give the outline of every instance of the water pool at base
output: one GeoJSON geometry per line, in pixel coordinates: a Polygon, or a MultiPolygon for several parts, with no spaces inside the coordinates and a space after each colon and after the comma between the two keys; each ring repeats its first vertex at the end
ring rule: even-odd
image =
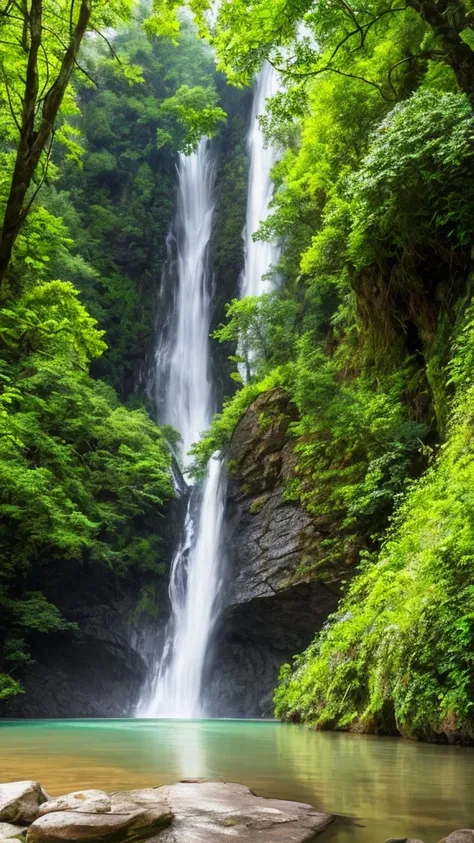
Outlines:
{"type": "Polygon", "coordinates": [[[110,791],[171,783],[185,777],[217,777],[246,784],[259,795],[308,802],[323,810],[339,815],[340,819],[319,840],[337,843],[382,843],[389,837],[415,837],[429,843],[435,843],[455,828],[474,827],[474,749],[418,744],[400,740],[341,734],[311,732],[306,727],[268,721],[90,720],[0,721],[0,782],[22,779],[38,779],[52,796],[77,789],[96,787],[110,791]]]}

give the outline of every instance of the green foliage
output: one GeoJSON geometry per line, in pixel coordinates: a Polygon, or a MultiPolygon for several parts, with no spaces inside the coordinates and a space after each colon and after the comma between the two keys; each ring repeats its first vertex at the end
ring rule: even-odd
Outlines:
{"type": "MultiPolygon", "coordinates": [[[[78,299],[77,292],[70,283],[56,281],[30,286],[19,298],[0,311],[0,346],[2,350],[0,437],[0,597],[1,611],[0,636],[4,640],[3,661],[23,665],[30,635],[72,628],[41,592],[28,589],[29,575],[37,576],[39,567],[65,566],[74,560],[108,566],[120,576],[130,569],[155,572],[160,559],[160,520],[165,502],[173,495],[169,456],[162,433],[141,410],[128,411],[119,404],[111,388],[89,378],[88,363],[105,349],[101,333],[78,299]]],[[[16,683],[6,682],[1,693],[6,696],[17,691],[16,683]]]]}
{"type": "Polygon", "coordinates": [[[408,364],[406,368],[376,380],[367,373],[342,377],[338,358],[328,358],[318,349],[313,347],[309,335],[304,335],[299,342],[299,353],[289,386],[290,396],[300,412],[300,419],[291,426],[297,463],[297,474],[291,486],[291,496],[297,498],[318,521],[331,524],[330,536],[322,543],[320,557],[314,561],[318,568],[329,563],[339,566],[356,562],[361,547],[372,547],[379,538],[395,505],[403,494],[410,478],[420,465],[420,448],[428,432],[427,425],[410,417],[409,410],[403,400],[408,391],[416,388],[410,381],[413,376],[413,366],[408,364]]]}
{"type": "Polygon", "coordinates": [[[11,678],[8,674],[0,673],[0,701],[5,700],[12,696],[23,693],[23,690],[19,682],[11,678]]]}
{"type": "Polygon", "coordinates": [[[301,717],[321,726],[391,731],[396,728],[407,736],[429,738],[439,735],[473,737],[472,695],[474,616],[472,577],[474,542],[471,493],[474,465],[471,431],[474,395],[471,383],[460,383],[460,359],[466,346],[472,347],[474,338],[470,321],[462,335],[453,366],[458,387],[447,441],[427,474],[414,486],[400,510],[395,524],[377,560],[366,560],[337,613],[308,650],[296,660],[294,671],[285,666],[275,698],[277,714],[283,717],[301,717]]]}
{"type": "Polygon", "coordinates": [[[352,229],[349,241],[349,257],[359,269],[402,248],[406,262],[416,248],[455,249],[471,243],[473,235],[472,211],[474,203],[474,186],[472,171],[474,118],[467,100],[456,94],[421,91],[407,101],[396,106],[375,131],[368,154],[352,179],[349,191],[352,223],[352,229]]]}
{"type": "MultiPolygon", "coordinates": [[[[423,737],[473,737],[472,582],[471,478],[472,321],[458,338],[454,358],[447,369],[453,336],[469,297],[474,210],[472,171],[473,105],[458,89],[438,50],[444,36],[407,8],[389,14],[379,2],[360,10],[329,3],[324,9],[312,3],[254,1],[221,5],[212,37],[221,65],[239,85],[246,82],[267,56],[285,71],[286,90],[274,99],[262,124],[269,138],[285,148],[272,173],[276,187],[271,216],[261,225],[258,238],[281,241],[283,248],[277,271],[280,286],[271,296],[231,303],[216,338],[239,348],[232,358],[247,381],[216,418],[209,433],[195,450],[200,465],[218,448],[225,449],[242,414],[257,395],[276,386],[284,387],[299,415],[289,428],[296,464],[284,495],[301,503],[313,517],[320,537],[294,575],[295,579],[352,580],[339,610],[308,650],[283,669],[275,698],[277,716],[302,719],[321,727],[365,729],[423,737]],[[425,472],[434,448],[446,436],[436,461],[425,472]],[[308,34],[294,42],[302,20],[308,34]]],[[[203,26],[206,1],[193,3],[203,26]]]]}
{"type": "MultiPolygon", "coordinates": [[[[233,358],[245,372],[246,381],[255,380],[268,369],[268,365],[277,366],[286,362],[293,357],[295,338],[295,324],[297,313],[297,302],[271,294],[258,297],[247,297],[241,300],[231,300],[226,309],[227,323],[218,327],[213,336],[221,342],[238,344],[238,356],[233,358]]],[[[238,381],[242,380],[241,374],[236,371],[234,379],[238,381]]]]}
{"type": "Polygon", "coordinates": [[[157,130],[159,148],[167,143],[171,143],[186,154],[195,151],[201,138],[205,136],[212,138],[218,133],[220,123],[225,122],[226,114],[218,104],[218,95],[216,90],[212,88],[195,87],[191,88],[187,85],[182,85],[173,96],[167,98],[161,106],[159,113],[165,125],[157,130]],[[177,133],[175,123],[182,131],[177,133]]]}

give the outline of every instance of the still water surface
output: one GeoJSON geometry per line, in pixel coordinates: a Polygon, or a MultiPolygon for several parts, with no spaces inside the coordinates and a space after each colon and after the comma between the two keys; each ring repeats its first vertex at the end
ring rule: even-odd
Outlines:
{"type": "Polygon", "coordinates": [[[308,802],[321,809],[340,815],[340,819],[320,840],[324,843],[382,843],[389,837],[411,837],[434,843],[456,828],[474,827],[474,749],[422,745],[399,740],[330,733],[315,733],[302,726],[263,721],[76,720],[72,721],[30,721],[0,722],[0,781],[30,778],[39,780],[52,795],[92,787],[115,790],[171,783],[183,777],[213,776],[246,784],[260,795],[308,802]]]}

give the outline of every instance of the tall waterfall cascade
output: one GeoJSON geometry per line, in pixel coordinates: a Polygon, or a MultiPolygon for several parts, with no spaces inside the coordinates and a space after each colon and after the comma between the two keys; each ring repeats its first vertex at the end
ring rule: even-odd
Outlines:
{"type": "MultiPolygon", "coordinates": [[[[170,316],[155,354],[157,407],[159,422],[173,425],[182,436],[181,463],[184,468],[189,464],[188,451],[210,424],[213,408],[212,384],[210,378],[209,342],[211,287],[208,266],[208,250],[213,223],[215,167],[209,142],[203,139],[196,153],[180,157],[177,212],[173,235],[168,240],[168,261],[165,269],[173,283],[170,316]]],[[[138,704],[137,716],[194,718],[202,716],[201,686],[206,654],[217,612],[220,577],[220,539],[224,505],[224,462],[217,457],[211,459],[203,486],[196,486],[190,493],[182,540],[175,554],[171,571],[169,593],[172,612],[164,649],[155,666],[154,679],[138,704]]]]}
{"type": "MultiPolygon", "coordinates": [[[[209,141],[202,140],[196,153],[180,157],[176,218],[168,239],[168,256],[162,280],[162,292],[171,296],[168,318],[159,336],[155,357],[155,391],[158,420],[179,430],[182,440],[178,458],[183,469],[189,465],[189,449],[210,425],[213,409],[213,390],[210,375],[209,337],[212,293],[208,261],[214,214],[215,167],[209,141]]],[[[205,715],[202,688],[206,659],[214,627],[219,614],[222,573],[222,531],[225,502],[225,472],[223,459],[215,454],[209,463],[204,484],[194,486],[190,492],[182,539],[173,558],[169,589],[171,615],[163,651],[157,658],[153,678],[139,703],[136,714],[141,717],[199,718],[205,715]]],[[[252,241],[252,235],[268,215],[272,194],[271,169],[275,160],[275,150],[266,145],[257,117],[264,112],[266,100],[278,91],[278,77],[267,63],[257,78],[247,145],[250,159],[245,244],[245,267],[241,277],[240,296],[260,295],[272,287],[265,276],[278,257],[278,245],[252,241]]]]}
{"type": "Polygon", "coordinates": [[[272,266],[277,262],[279,255],[279,247],[277,243],[252,240],[253,236],[263,221],[269,216],[271,200],[273,196],[273,184],[271,178],[271,170],[277,159],[277,150],[271,144],[266,144],[258,118],[264,113],[267,99],[275,95],[279,89],[279,77],[273,67],[267,62],[257,76],[250,127],[247,143],[250,162],[249,173],[246,221],[244,236],[245,264],[241,279],[240,297],[261,295],[272,290],[272,283],[266,276],[272,266]]]}
{"type": "Polygon", "coordinates": [[[188,451],[208,427],[212,416],[212,388],[209,369],[209,342],[211,287],[208,262],[208,250],[214,214],[214,197],[215,165],[208,141],[202,140],[196,153],[187,156],[181,155],[179,160],[177,209],[173,232],[168,239],[168,259],[165,266],[162,289],[170,293],[172,298],[168,323],[159,339],[155,355],[155,396],[159,423],[172,425],[181,435],[180,461],[185,468],[189,462],[188,451]]]}

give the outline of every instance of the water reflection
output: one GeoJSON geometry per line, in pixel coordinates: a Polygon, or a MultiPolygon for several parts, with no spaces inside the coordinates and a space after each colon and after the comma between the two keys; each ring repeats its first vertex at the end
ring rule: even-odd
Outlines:
{"type": "Polygon", "coordinates": [[[37,777],[52,794],[85,787],[101,787],[109,790],[164,784],[188,777],[215,776],[245,783],[261,795],[305,801],[341,816],[341,820],[322,838],[324,843],[381,843],[389,837],[410,836],[435,843],[455,827],[474,827],[474,750],[416,744],[396,740],[328,733],[314,733],[301,726],[255,721],[56,721],[0,723],[0,781],[37,777]]]}

